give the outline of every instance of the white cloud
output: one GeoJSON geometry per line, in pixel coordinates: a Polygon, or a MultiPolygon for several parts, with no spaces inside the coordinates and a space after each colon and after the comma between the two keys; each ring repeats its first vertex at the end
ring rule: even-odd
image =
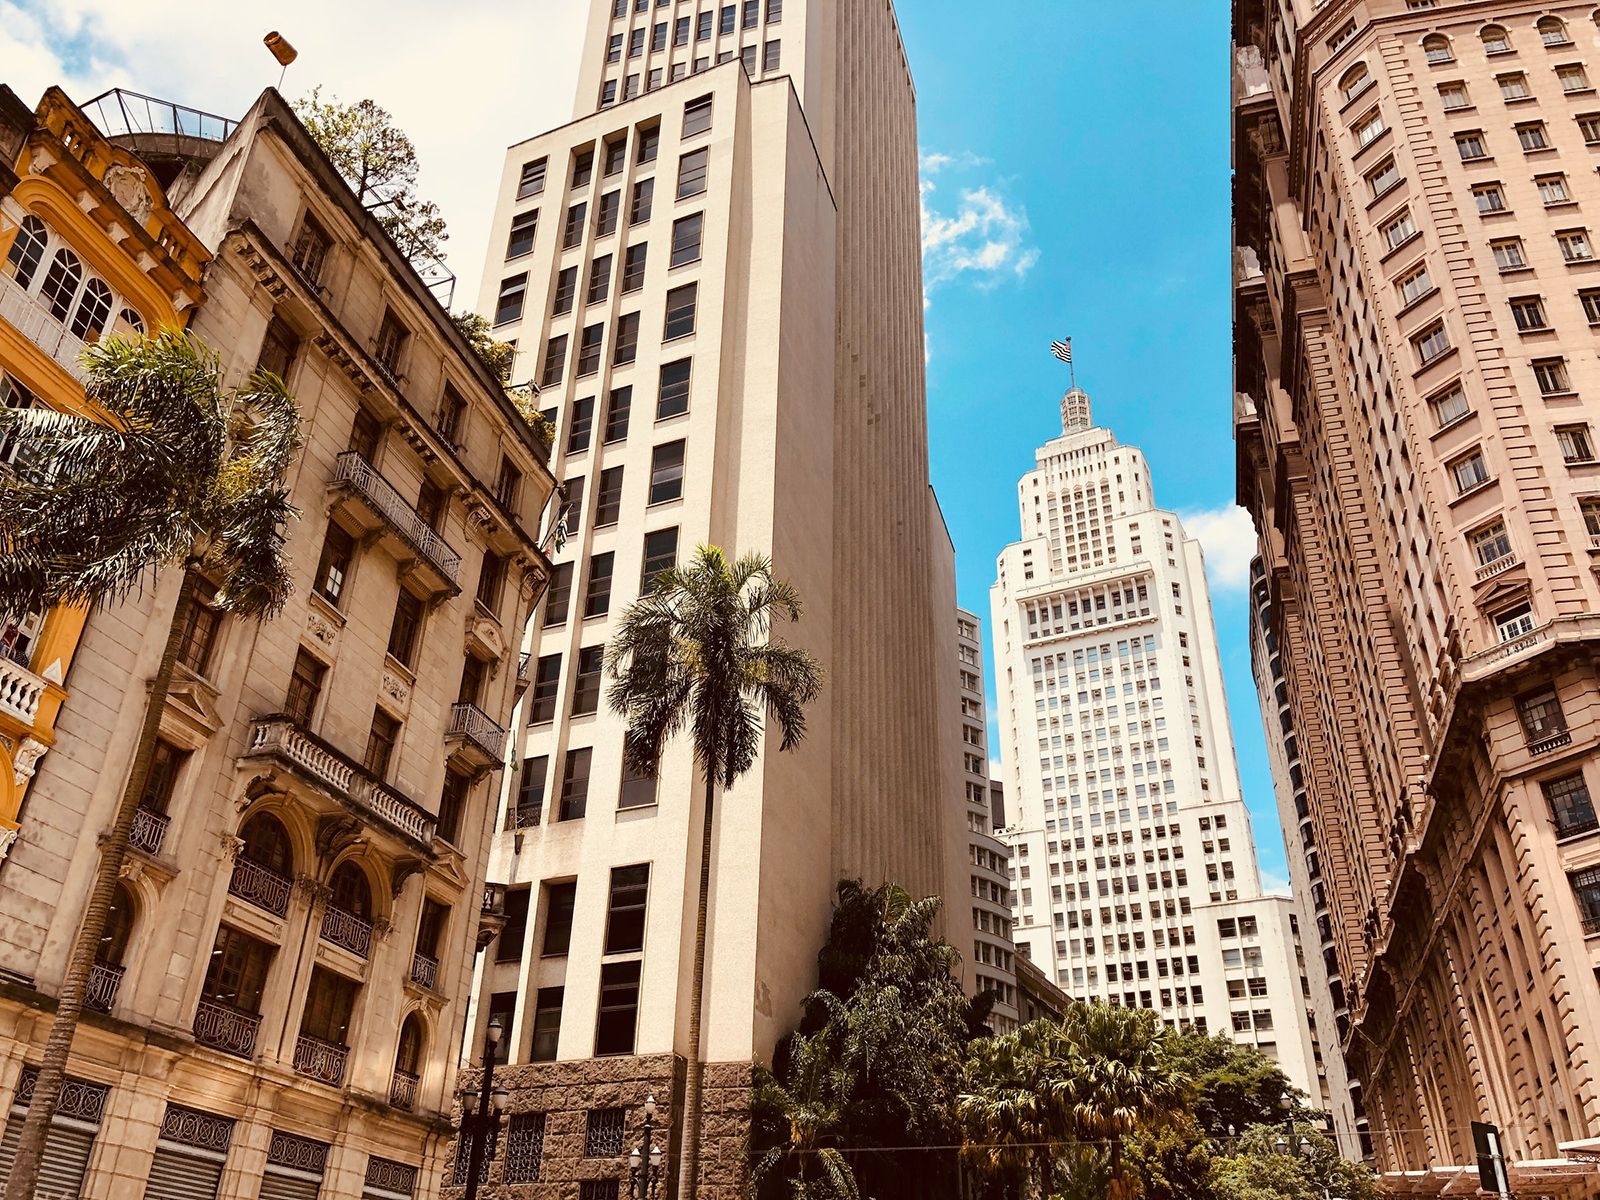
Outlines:
{"type": "Polygon", "coordinates": [[[955,154],[940,152],[928,152],[920,156],[921,171],[924,176],[930,176],[946,170],[967,170],[989,165],[992,160],[967,151],[963,151],[955,154]]]}
{"type": "Polygon", "coordinates": [[[439,204],[450,226],[449,260],[459,277],[454,307],[475,306],[504,148],[570,119],[586,5],[559,0],[456,0],[443,21],[437,5],[419,0],[280,0],[269,9],[247,4],[195,4],[190,0],[0,0],[0,57],[6,81],[30,106],[53,83],[80,102],[116,85],[229,117],[241,116],[264,87],[278,83],[279,69],[260,41],[274,27],[300,51],[281,89],[292,100],[317,84],[346,102],[369,97],[390,110],[418,147],[421,193],[439,204]]]}
{"type": "Polygon", "coordinates": [[[1250,564],[1257,551],[1257,539],[1253,522],[1245,509],[1233,504],[1221,508],[1179,514],[1186,532],[1201,542],[1213,590],[1228,591],[1242,590],[1248,585],[1250,564]]]}
{"type": "Polygon", "coordinates": [[[990,184],[960,189],[954,211],[940,211],[936,197],[937,185],[926,176],[921,184],[924,284],[929,290],[962,276],[970,276],[980,289],[991,289],[1007,278],[1023,278],[1039,259],[1039,250],[1031,244],[1028,216],[1023,206],[1012,204],[990,184]]]}
{"type": "Polygon", "coordinates": [[[1264,893],[1271,895],[1289,895],[1292,891],[1291,883],[1287,876],[1271,871],[1263,869],[1261,873],[1261,882],[1264,893]]]}

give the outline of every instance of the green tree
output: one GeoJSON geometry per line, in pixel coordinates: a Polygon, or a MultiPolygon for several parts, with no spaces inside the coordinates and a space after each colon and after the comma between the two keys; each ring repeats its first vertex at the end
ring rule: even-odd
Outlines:
{"type": "Polygon", "coordinates": [[[217,356],[186,332],[165,331],[148,338],[107,340],[85,350],[86,396],[104,421],[40,408],[0,410],[0,438],[15,438],[20,446],[16,471],[0,475],[0,589],[5,606],[25,611],[63,604],[102,605],[121,599],[163,567],[181,567],[178,596],[134,750],[131,770],[99,859],[64,980],[5,1194],[8,1200],[32,1200],[50,1120],[55,1111],[96,950],[100,944],[150,765],[186,622],[202,586],[216,586],[210,604],[245,617],[264,618],[280,609],[291,589],[284,556],[285,528],[293,513],[283,481],[300,441],[297,406],[274,376],[257,372],[239,390],[223,391],[217,356]]]}
{"type": "Polygon", "coordinates": [[[1163,1055],[1175,1070],[1195,1080],[1194,1119],[1205,1134],[1216,1140],[1256,1125],[1283,1122],[1287,1111],[1297,1119],[1307,1119],[1312,1115],[1277,1062],[1253,1047],[1242,1046],[1225,1037],[1186,1032],[1169,1036],[1163,1044],[1163,1055]]]}
{"type": "Polygon", "coordinates": [[[479,359],[503,385],[508,384],[515,354],[515,345],[495,339],[489,322],[483,316],[467,311],[451,314],[451,319],[479,359]]]}
{"type": "Polygon", "coordinates": [[[295,112],[337,171],[351,187],[362,207],[372,211],[407,260],[442,258],[442,247],[449,235],[437,204],[419,199],[416,189],[419,167],[414,145],[406,134],[395,125],[392,115],[370,98],[344,105],[334,97],[323,100],[320,85],[294,103],[295,112]]]}
{"type": "Polygon", "coordinates": [[[1227,1155],[1213,1159],[1210,1184],[1215,1200],[1377,1200],[1387,1194],[1367,1167],[1341,1158],[1336,1145],[1311,1124],[1295,1124],[1296,1146],[1288,1146],[1283,1125],[1254,1125],[1238,1137],[1227,1155]]]}
{"type": "Polygon", "coordinates": [[[766,717],[777,724],[782,752],[797,746],[806,733],[805,711],[821,688],[821,667],[808,652],[789,646],[772,633],[777,620],[799,621],[802,601],[794,587],[774,576],[769,558],[752,552],[732,562],[716,547],[700,546],[688,563],[658,573],[649,592],[625,612],[606,654],[613,681],[608,694],[610,705],[628,720],[624,756],[634,769],[654,772],[666,743],[687,728],[704,782],[698,893],[690,1003],[683,1148],[677,1196],[691,1200],[697,1195],[703,1065],[700,1060],[706,937],[716,789],[729,787],[755,764],[766,730],[766,717]]]}

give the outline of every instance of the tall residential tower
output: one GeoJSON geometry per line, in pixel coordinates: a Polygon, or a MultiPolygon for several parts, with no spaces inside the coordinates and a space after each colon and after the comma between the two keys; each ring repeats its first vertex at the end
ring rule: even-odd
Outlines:
{"type": "Polygon", "coordinates": [[[619,1146],[635,1144],[642,1100],[653,1090],[675,1155],[693,956],[701,797],[687,740],[672,742],[655,777],[632,778],[622,764],[623,725],[604,703],[605,646],[622,611],[649,587],[653,573],[705,544],[766,553],[806,600],[806,618],[782,633],[820,658],[829,679],[802,747],[781,755],[771,739],[755,768],[719,799],[707,955],[703,1055],[708,1064],[702,1196],[738,1186],[748,1071],[798,1019],[840,876],[898,881],[917,894],[941,893],[966,857],[964,825],[949,798],[961,789],[952,553],[927,481],[915,100],[892,5],[797,0],[596,0],[591,11],[573,121],[509,149],[499,192],[481,309],[518,349],[514,378],[535,383],[556,429],[553,466],[567,493],[567,537],[531,639],[533,681],[517,735],[523,745],[491,871],[508,885],[509,924],[484,964],[478,1023],[497,1011],[506,1023],[512,1133],[490,1181],[617,1179],[619,1146]]]}

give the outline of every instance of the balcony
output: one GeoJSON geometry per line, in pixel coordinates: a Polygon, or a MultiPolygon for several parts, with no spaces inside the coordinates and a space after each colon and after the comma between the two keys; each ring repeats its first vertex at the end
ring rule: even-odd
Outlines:
{"type": "Polygon", "coordinates": [[[94,1011],[109,1013],[114,1004],[125,970],[122,966],[95,961],[92,965],[84,1000],[86,1006],[94,1011]]]}
{"type": "Polygon", "coordinates": [[[194,1026],[194,1034],[198,1042],[229,1054],[248,1059],[254,1056],[261,1016],[231,1006],[219,1001],[203,999],[198,1004],[194,1026]]]}
{"type": "Polygon", "coordinates": [[[519,655],[515,681],[515,694],[519,699],[527,689],[532,679],[531,652],[524,652],[519,655]]]}
{"type": "Polygon", "coordinates": [[[313,1079],[335,1086],[341,1084],[349,1051],[347,1047],[337,1045],[303,1033],[297,1039],[293,1063],[294,1070],[313,1079]]]}
{"type": "Polygon", "coordinates": [[[36,719],[40,702],[47,685],[45,680],[31,672],[27,667],[0,654],[0,712],[13,717],[30,727],[36,719]]]}
{"type": "Polygon", "coordinates": [[[506,884],[485,884],[480,907],[480,922],[476,940],[477,949],[481,951],[497,936],[506,922],[505,909],[506,884]]]}
{"type": "Polygon", "coordinates": [[[136,810],[130,834],[130,846],[153,857],[159,856],[170,821],[169,816],[141,806],[136,810]]]}
{"type": "Polygon", "coordinates": [[[1565,728],[1549,732],[1535,740],[1531,740],[1528,745],[1529,752],[1533,755],[1545,754],[1570,745],[1572,741],[1571,732],[1565,728]]]}
{"type": "Polygon", "coordinates": [[[1582,929],[1586,938],[1600,934],[1600,917],[1584,917],[1582,920],[1582,929]]]}
{"type": "Polygon", "coordinates": [[[473,703],[458,702],[452,706],[450,722],[446,732],[446,741],[456,741],[465,758],[482,767],[498,766],[503,763],[508,732],[473,703]]]}
{"type": "Polygon", "coordinates": [[[243,858],[237,858],[228,885],[228,893],[279,917],[286,915],[292,885],[290,880],[267,868],[243,858]]]}
{"type": "Polygon", "coordinates": [[[369,957],[372,931],[371,924],[337,906],[330,904],[324,910],[320,933],[323,939],[351,951],[363,958],[369,957]]]}
{"type": "Polygon", "coordinates": [[[363,533],[388,531],[399,544],[390,548],[399,558],[412,560],[423,580],[436,594],[459,593],[460,554],[448,545],[422,518],[406,499],[356,451],[346,451],[338,456],[329,488],[351,497],[350,512],[362,526],[363,533]]]}
{"type": "Polygon", "coordinates": [[[73,334],[9,275],[0,275],[0,319],[9,323],[76,379],[82,379],[86,373],[79,359],[86,344],[73,334]]]}
{"type": "Polygon", "coordinates": [[[1475,573],[1475,582],[1483,582],[1500,574],[1517,564],[1519,560],[1516,555],[1508,553],[1485,564],[1478,567],[1475,573]]]}
{"type": "Polygon", "coordinates": [[[408,1111],[414,1108],[420,1077],[395,1068],[392,1077],[388,1101],[391,1107],[408,1111]]]}
{"type": "Polygon", "coordinates": [[[251,726],[249,743],[242,758],[271,757],[283,762],[305,778],[417,846],[430,848],[434,832],[434,818],[419,806],[366,773],[363,768],[280,713],[257,719],[251,726]]]}

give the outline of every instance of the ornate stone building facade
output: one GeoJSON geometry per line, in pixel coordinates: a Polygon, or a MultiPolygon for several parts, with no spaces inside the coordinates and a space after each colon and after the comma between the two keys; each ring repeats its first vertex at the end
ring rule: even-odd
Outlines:
{"type": "Polygon", "coordinates": [[[1591,789],[1600,785],[1600,731],[1595,725],[1600,489],[1593,438],[1600,370],[1591,346],[1600,308],[1589,222],[1600,202],[1592,148],[1600,142],[1594,4],[1249,0],[1234,6],[1236,385],[1239,497],[1257,521],[1270,635],[1282,664],[1283,705],[1307,800],[1304,841],[1322,876],[1334,967],[1348,1012],[1343,1049],[1361,1088],[1377,1162],[1406,1190],[1436,1191],[1472,1156],[1471,1121],[1501,1126],[1519,1193],[1592,1189],[1596,1168],[1576,1161],[1600,1140],[1599,836],[1591,789]]]}
{"type": "MultiPolygon", "coordinates": [[[[281,616],[257,626],[201,606],[185,629],[177,680],[161,720],[160,745],[69,1068],[72,1079],[47,1150],[47,1181],[65,1194],[107,1197],[420,1197],[438,1194],[473,965],[484,920],[485,867],[511,710],[526,681],[518,654],[522,631],[550,571],[537,539],[554,487],[544,445],[403,257],[336,174],[284,101],[269,90],[238,123],[116,92],[89,104],[100,133],[52,91],[39,113],[54,142],[29,139],[13,198],[48,221],[44,263],[71,224],[42,199],[65,162],[95,174],[112,163],[143,189],[109,187],[120,208],[77,177],[63,203],[135,258],[152,283],[171,268],[143,243],[184,248],[196,272],[194,332],[218,351],[229,384],[261,365],[281,375],[301,407],[305,443],[288,480],[297,514],[287,533],[294,592],[281,616]]],[[[10,1098],[7,1138],[16,1137],[103,833],[111,821],[175,598],[177,578],[163,578],[141,595],[91,615],[64,678],[68,695],[19,814],[20,835],[0,874],[0,1092],[10,1098]]],[[[147,327],[173,323],[169,306],[138,305],[147,327]]],[[[0,338],[39,341],[41,329],[0,322],[0,338]]],[[[143,295],[112,276],[117,295],[143,295]]]]}

